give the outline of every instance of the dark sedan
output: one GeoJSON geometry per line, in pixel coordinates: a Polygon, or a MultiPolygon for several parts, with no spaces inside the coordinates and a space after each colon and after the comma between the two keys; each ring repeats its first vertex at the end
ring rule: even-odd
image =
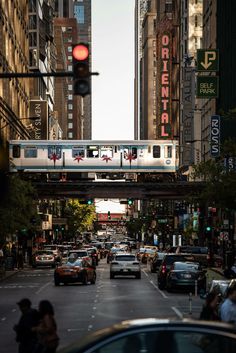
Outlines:
{"type": "Polygon", "coordinates": [[[86,259],[77,259],[72,262],[68,261],[65,265],[60,266],[55,269],[54,276],[54,280],[55,286],[59,286],[61,282],[65,284],[70,283],[81,282],[86,285],[89,281],[91,284],[95,284],[96,280],[96,272],[95,267],[90,264],[86,259]]]}
{"type": "Polygon", "coordinates": [[[197,291],[206,291],[206,271],[202,269],[199,263],[189,262],[175,262],[172,266],[167,276],[166,281],[166,287],[167,291],[171,291],[178,288],[195,288],[196,286],[197,291]]]}

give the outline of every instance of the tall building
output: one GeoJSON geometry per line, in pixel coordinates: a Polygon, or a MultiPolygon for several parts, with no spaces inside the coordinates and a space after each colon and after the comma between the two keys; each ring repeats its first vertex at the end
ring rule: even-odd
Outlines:
{"type": "MultiPolygon", "coordinates": [[[[56,0],[55,7],[55,13],[58,18],[71,19],[76,20],[77,26],[77,38],[73,37],[73,41],[72,44],[76,44],[80,42],[84,42],[89,44],[91,54],[91,0],[79,0],[81,1],[73,0],[56,0]]],[[[75,139],[91,139],[92,129],[91,116],[92,112],[91,105],[91,94],[83,98],[79,97],[72,97],[72,91],[70,91],[67,96],[72,98],[68,100],[68,106],[73,106],[73,111],[68,112],[69,116],[73,115],[73,119],[68,119],[67,123],[67,127],[66,138],[65,136],[62,138],[75,139]]],[[[64,37],[71,35],[64,33],[64,37]]],[[[72,85],[72,79],[71,82],[72,85]]]]}
{"type": "Polygon", "coordinates": [[[143,49],[143,45],[142,26],[144,17],[147,10],[147,0],[136,0],[135,5],[135,67],[134,90],[134,139],[139,140],[142,133],[142,125],[141,127],[140,122],[142,115],[142,100],[141,96],[142,88],[141,83],[142,85],[142,71],[143,49]]]}
{"type": "MultiPolygon", "coordinates": [[[[28,72],[29,64],[29,48],[28,25],[28,0],[23,0],[20,2],[14,2],[6,0],[1,0],[0,5],[0,72],[28,72]]],[[[15,78],[11,79],[0,79],[0,136],[3,144],[9,139],[28,138],[29,136],[25,126],[30,124],[30,121],[26,119],[29,117],[29,79],[21,78],[15,78]]]]}
{"type": "Polygon", "coordinates": [[[156,129],[156,110],[157,106],[156,95],[156,77],[157,73],[156,66],[156,55],[157,51],[156,44],[156,18],[157,14],[156,9],[156,0],[150,0],[147,5],[147,10],[144,16],[142,27],[142,34],[143,38],[142,43],[143,56],[142,58],[140,72],[142,73],[141,92],[141,100],[142,114],[140,118],[140,139],[148,139],[152,140],[157,138],[156,129]]]}
{"type": "MultiPolygon", "coordinates": [[[[55,71],[56,67],[54,36],[53,26],[54,10],[54,0],[44,0],[40,1],[36,0],[31,0],[28,2],[29,10],[28,26],[29,34],[29,68],[31,72],[44,74],[55,71]]],[[[31,139],[49,139],[49,132],[52,128],[51,121],[54,125],[55,120],[54,107],[54,76],[43,76],[30,79],[30,115],[39,117],[34,123],[31,132],[31,139]]]]}
{"type": "MultiPolygon", "coordinates": [[[[227,118],[229,114],[230,110],[235,110],[236,104],[236,75],[234,65],[236,58],[236,40],[236,29],[234,15],[236,8],[236,2],[233,0],[229,0],[224,2],[217,0],[213,2],[207,1],[203,1],[203,48],[217,49],[219,54],[219,71],[212,74],[219,77],[219,96],[215,99],[205,99],[200,101],[201,115],[201,132],[203,140],[210,140],[211,129],[210,124],[210,119],[212,115],[221,115],[221,133],[222,143],[225,139],[230,138],[236,140],[236,120],[227,118]]],[[[209,143],[205,143],[205,148],[203,152],[206,160],[211,157],[211,147],[209,143]]]]}
{"type": "MultiPolygon", "coordinates": [[[[81,98],[73,95],[73,77],[61,77],[55,79],[55,110],[57,113],[59,123],[62,129],[62,139],[81,139],[82,128],[81,123],[81,117],[82,115],[80,110],[81,106],[81,98]]],[[[57,54],[57,71],[72,71],[72,49],[73,43],[76,43],[78,36],[78,26],[75,18],[60,18],[58,17],[54,19],[55,42],[57,54]]]]}
{"type": "Polygon", "coordinates": [[[191,164],[200,162],[202,158],[201,151],[201,113],[198,100],[197,101],[195,92],[196,70],[196,66],[197,50],[202,48],[202,18],[203,4],[202,0],[194,1],[196,0],[181,0],[181,17],[180,15],[181,21],[180,26],[182,35],[180,39],[180,103],[180,146],[181,151],[180,156],[180,166],[186,168],[191,164]],[[194,141],[194,143],[188,145],[188,141],[194,141]]]}

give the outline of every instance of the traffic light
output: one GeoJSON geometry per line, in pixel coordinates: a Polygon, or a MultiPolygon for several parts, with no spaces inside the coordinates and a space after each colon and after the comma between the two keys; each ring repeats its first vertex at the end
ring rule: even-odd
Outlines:
{"type": "Polygon", "coordinates": [[[87,199],[79,200],[80,204],[85,205],[90,205],[94,204],[94,200],[90,198],[87,199]]]}
{"type": "Polygon", "coordinates": [[[91,77],[89,61],[89,48],[88,44],[84,43],[80,43],[73,46],[72,54],[73,58],[73,91],[74,95],[78,95],[83,97],[91,93],[91,77]]]}
{"type": "Polygon", "coordinates": [[[127,202],[129,206],[132,206],[133,204],[133,199],[131,199],[129,198],[127,202]]]}
{"type": "Polygon", "coordinates": [[[210,227],[212,226],[206,226],[206,231],[209,232],[210,232],[212,228],[210,227]]]}

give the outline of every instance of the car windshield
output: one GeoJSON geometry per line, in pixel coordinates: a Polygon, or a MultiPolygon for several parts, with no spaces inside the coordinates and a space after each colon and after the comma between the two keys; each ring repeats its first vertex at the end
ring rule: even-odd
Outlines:
{"type": "Polygon", "coordinates": [[[167,265],[170,265],[174,263],[174,262],[181,261],[191,260],[192,259],[187,257],[189,256],[179,255],[169,255],[165,257],[164,260],[167,265]]]}
{"type": "Polygon", "coordinates": [[[131,255],[126,256],[122,255],[117,255],[115,258],[115,260],[120,261],[135,261],[135,256],[131,255]]]}
{"type": "Polygon", "coordinates": [[[78,252],[71,252],[69,253],[69,257],[72,258],[84,257],[88,255],[88,252],[86,251],[80,251],[78,252]]]}
{"type": "Polygon", "coordinates": [[[53,255],[53,252],[48,250],[39,250],[41,251],[37,251],[36,254],[37,255],[53,255]]]}
{"type": "Polygon", "coordinates": [[[49,250],[53,250],[51,251],[55,250],[54,251],[59,249],[58,248],[57,246],[45,246],[45,249],[49,250]]]}
{"type": "Polygon", "coordinates": [[[66,265],[69,266],[82,266],[82,261],[78,259],[74,260],[76,259],[71,258],[69,259],[68,260],[68,261],[66,265]]]}
{"type": "Polygon", "coordinates": [[[199,264],[197,263],[189,263],[179,262],[175,262],[174,265],[174,270],[188,270],[195,271],[199,270],[199,264]]]}

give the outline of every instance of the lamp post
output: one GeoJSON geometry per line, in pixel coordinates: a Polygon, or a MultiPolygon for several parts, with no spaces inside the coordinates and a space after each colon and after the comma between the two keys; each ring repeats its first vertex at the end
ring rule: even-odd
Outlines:
{"type": "MultiPolygon", "coordinates": [[[[190,145],[193,150],[197,151],[198,155],[198,157],[197,159],[204,162],[206,161],[206,145],[207,141],[209,144],[209,141],[205,139],[195,139],[193,140],[187,140],[185,141],[186,145],[190,145]],[[196,143],[199,143],[196,148],[195,145],[196,143]],[[199,157],[200,154],[200,159],[199,157]]],[[[193,161],[195,165],[195,157],[193,160],[193,161]]],[[[198,161],[197,165],[199,163],[198,161]]]]}

